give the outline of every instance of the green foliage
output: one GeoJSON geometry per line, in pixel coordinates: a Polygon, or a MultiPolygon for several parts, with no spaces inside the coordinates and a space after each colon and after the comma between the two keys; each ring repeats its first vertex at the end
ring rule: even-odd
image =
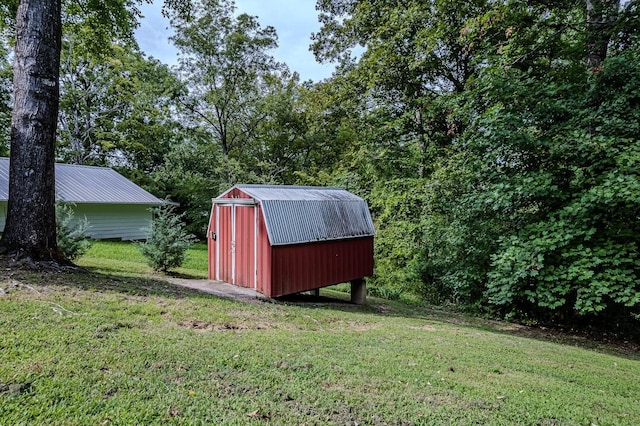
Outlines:
{"type": "Polygon", "coordinates": [[[337,170],[333,174],[333,181],[361,194],[369,201],[376,225],[376,265],[374,281],[377,285],[419,293],[432,302],[468,299],[467,292],[476,294],[479,278],[462,267],[472,263],[471,257],[464,255],[464,226],[474,226],[475,221],[465,221],[456,210],[457,228],[445,230],[449,218],[436,203],[440,201],[460,206],[460,200],[449,194],[432,194],[433,189],[449,186],[459,194],[461,189],[441,180],[445,173],[432,177],[453,151],[451,147],[464,127],[453,113],[460,102],[459,94],[474,71],[473,58],[466,49],[459,33],[465,22],[485,10],[486,2],[409,1],[397,4],[381,1],[363,1],[324,1],[317,3],[324,26],[314,37],[313,51],[319,59],[343,61],[343,74],[333,81],[333,90],[339,90],[352,108],[340,123],[352,135],[337,170]],[[350,66],[351,49],[358,45],[366,48],[356,63],[350,66]]]}
{"type": "Polygon", "coordinates": [[[58,155],[63,161],[78,164],[107,165],[117,162],[146,173],[158,166],[178,133],[179,127],[172,115],[173,98],[182,91],[181,85],[167,67],[128,46],[113,45],[98,55],[84,48],[85,40],[76,35],[70,35],[64,40],[62,57],[58,155]]]}
{"type": "MultiPolygon", "coordinates": [[[[16,32],[15,31],[15,18],[16,18],[19,0],[4,0],[0,5],[0,33],[4,33],[4,35],[8,37],[8,33],[12,33],[16,32]]],[[[12,36],[15,37],[13,33],[12,36]]]]}
{"type": "Polygon", "coordinates": [[[368,294],[374,297],[377,297],[389,300],[400,300],[403,292],[402,289],[391,288],[384,286],[374,286],[367,288],[368,294]]]}
{"type": "Polygon", "coordinates": [[[416,291],[419,287],[419,278],[415,273],[416,264],[423,244],[423,234],[420,225],[420,218],[424,196],[421,180],[404,179],[391,182],[386,182],[385,186],[376,186],[370,195],[371,199],[371,210],[376,223],[375,254],[376,261],[373,280],[374,286],[392,289],[416,291]]]}
{"type": "Polygon", "coordinates": [[[189,93],[181,99],[181,105],[192,123],[208,132],[210,140],[220,147],[224,155],[240,154],[251,141],[254,130],[261,118],[256,110],[262,96],[261,89],[264,77],[276,69],[276,61],[266,52],[277,46],[277,35],[273,27],[262,28],[256,17],[245,14],[235,15],[235,5],[232,1],[200,0],[193,3],[192,16],[186,18],[181,14],[171,15],[171,23],[176,32],[172,40],[181,53],[179,60],[181,72],[189,93]]]}
{"type": "MultiPolygon", "coordinates": [[[[604,61],[595,74],[580,68],[576,60],[577,46],[551,30],[535,35],[543,38],[545,48],[556,46],[558,58],[550,62],[540,53],[528,52],[526,70],[518,63],[506,68],[503,61],[516,50],[516,40],[505,41],[505,52],[495,60],[497,66],[485,68],[474,81],[476,91],[470,92],[471,125],[464,135],[464,145],[474,160],[466,164],[476,183],[464,196],[469,202],[469,217],[483,217],[494,211],[493,223],[503,225],[496,244],[484,253],[486,269],[486,301],[503,312],[531,315],[543,321],[571,321],[576,314],[585,319],[616,322],[633,328],[633,315],[640,309],[639,231],[636,218],[640,216],[640,185],[636,175],[640,154],[637,137],[638,101],[640,82],[637,48],[630,48],[604,61]]],[[[559,8],[548,19],[558,19],[559,8]]]]}
{"type": "Polygon", "coordinates": [[[63,32],[63,37],[68,36],[79,37],[82,41],[82,52],[98,56],[107,55],[113,42],[124,44],[132,43],[134,36],[134,31],[138,25],[138,20],[141,15],[137,7],[143,0],[105,0],[101,1],[91,0],[62,0],[63,32]]]}
{"type": "Polygon", "coordinates": [[[305,97],[306,91],[299,83],[299,77],[295,72],[292,76],[287,69],[277,73],[265,76],[263,85],[264,95],[257,103],[256,115],[262,118],[257,123],[252,143],[246,145],[244,150],[234,157],[244,164],[246,169],[261,177],[262,181],[270,183],[293,183],[295,179],[294,173],[298,170],[303,170],[308,167],[312,167],[314,150],[313,138],[308,137],[309,125],[305,112],[305,97]]]}
{"type": "Polygon", "coordinates": [[[149,233],[146,242],[137,243],[140,251],[147,259],[149,264],[155,271],[167,272],[182,265],[185,259],[187,251],[194,241],[194,237],[187,233],[182,222],[182,215],[174,215],[172,206],[163,206],[153,210],[154,217],[151,222],[150,227],[145,230],[149,233]]]}
{"type": "Polygon", "coordinates": [[[73,261],[80,257],[90,249],[93,243],[88,234],[90,225],[86,217],[79,219],[74,218],[73,204],[62,202],[58,202],[55,207],[56,221],[56,230],[57,244],[58,248],[67,259],[73,261]]]}
{"type": "Polygon", "coordinates": [[[323,28],[314,37],[313,50],[319,59],[341,61],[342,73],[332,81],[332,88],[359,100],[340,122],[352,135],[338,167],[315,174],[326,182],[338,182],[356,190],[369,201],[377,228],[375,285],[415,291],[431,302],[454,302],[465,308],[566,323],[578,320],[634,326],[640,308],[638,218],[640,188],[637,173],[639,157],[640,85],[638,70],[637,6],[630,2],[619,5],[615,2],[467,2],[409,1],[398,5],[382,1],[323,0],[317,3],[323,28]],[[352,49],[359,45],[366,48],[359,58],[352,59],[352,49]]]}
{"type": "Polygon", "coordinates": [[[217,146],[211,144],[202,133],[197,131],[184,131],[182,143],[173,145],[164,159],[164,164],[149,175],[150,181],[146,186],[151,192],[180,203],[176,210],[184,215],[188,232],[200,238],[204,238],[211,209],[211,199],[228,189],[235,183],[260,182],[259,178],[254,174],[250,172],[237,161],[222,154],[217,146]]]}
{"type": "Polygon", "coordinates": [[[474,191],[475,177],[474,170],[469,167],[472,159],[466,152],[460,152],[440,162],[424,186],[423,213],[421,217],[421,227],[423,242],[416,265],[416,272],[422,280],[420,292],[426,300],[432,303],[455,303],[461,307],[478,309],[484,301],[483,294],[489,262],[488,253],[493,251],[498,237],[504,232],[504,225],[497,212],[492,209],[488,211],[476,209],[476,201],[468,195],[474,191]]]}
{"type": "MultiPolygon", "coordinates": [[[[60,109],[56,158],[60,160],[78,164],[106,165],[121,164],[147,172],[160,163],[175,135],[176,121],[172,116],[171,101],[182,88],[174,74],[170,72],[167,66],[146,57],[138,51],[133,35],[141,14],[137,7],[146,0],[130,0],[84,1],[62,0],[63,35],[61,48],[60,109]]],[[[11,114],[9,94],[11,90],[12,72],[5,49],[10,50],[14,36],[7,28],[12,26],[15,19],[18,2],[12,0],[1,3],[0,12],[0,155],[7,155],[4,141],[9,139],[11,114]]],[[[189,2],[178,2],[167,0],[165,9],[182,14],[188,13],[189,2]]]]}

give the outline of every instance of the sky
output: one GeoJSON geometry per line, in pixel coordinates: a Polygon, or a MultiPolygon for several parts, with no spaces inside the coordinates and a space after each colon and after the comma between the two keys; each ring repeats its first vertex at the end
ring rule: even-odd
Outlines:
{"type": "MultiPolygon", "coordinates": [[[[315,8],[316,0],[236,0],[237,12],[257,16],[262,27],[272,26],[277,30],[279,47],[272,52],[277,61],[286,63],[292,71],[297,71],[300,75],[301,81],[312,80],[316,82],[329,77],[335,68],[334,64],[318,64],[309,49],[311,33],[319,30],[320,26],[315,8]]],[[[169,28],[169,22],[161,14],[162,0],[155,0],[151,5],[143,4],[140,9],[145,18],[141,20],[136,36],[141,49],[147,54],[169,65],[175,65],[177,61],[177,51],[168,39],[172,32],[169,28]]]]}

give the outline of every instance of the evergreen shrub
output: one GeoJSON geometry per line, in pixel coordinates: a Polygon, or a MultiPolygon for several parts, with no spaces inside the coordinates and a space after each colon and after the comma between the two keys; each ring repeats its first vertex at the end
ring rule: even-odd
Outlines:
{"type": "Polygon", "coordinates": [[[83,255],[91,247],[92,242],[87,232],[91,226],[85,216],[81,220],[74,221],[74,212],[71,204],[63,202],[57,202],[55,208],[57,244],[58,248],[66,258],[73,261],[83,255]]]}
{"type": "Polygon", "coordinates": [[[153,209],[153,218],[149,227],[145,229],[149,238],[144,242],[138,243],[138,247],[140,251],[147,259],[147,263],[156,271],[166,272],[174,268],[180,267],[185,260],[186,252],[195,241],[195,237],[186,231],[185,225],[182,221],[184,214],[176,215],[173,210],[173,206],[165,206],[167,205],[153,209]]]}

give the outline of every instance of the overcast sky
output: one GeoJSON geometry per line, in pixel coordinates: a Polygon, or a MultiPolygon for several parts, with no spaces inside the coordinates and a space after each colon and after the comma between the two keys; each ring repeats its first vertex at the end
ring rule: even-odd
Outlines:
{"type": "MultiPolygon", "coordinates": [[[[311,33],[319,31],[320,25],[317,20],[317,14],[315,7],[316,0],[236,0],[237,12],[258,16],[261,27],[270,25],[276,28],[279,40],[277,49],[272,53],[278,61],[286,63],[292,71],[297,71],[300,75],[302,81],[309,80],[318,81],[331,76],[335,66],[318,64],[309,49],[311,33]]],[[[164,0],[155,0],[151,5],[143,4],[141,8],[142,12],[145,17],[136,33],[137,39],[141,49],[150,56],[154,57],[167,64],[174,65],[177,61],[177,53],[173,45],[169,42],[168,38],[171,33],[168,29],[169,23],[161,14],[161,7],[164,0]]]]}

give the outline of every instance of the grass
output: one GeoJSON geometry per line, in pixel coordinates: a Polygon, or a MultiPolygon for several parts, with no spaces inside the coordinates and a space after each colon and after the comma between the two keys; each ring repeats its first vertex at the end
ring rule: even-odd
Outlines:
{"type": "MultiPolygon", "coordinates": [[[[110,273],[71,272],[56,274],[4,270],[0,274],[0,424],[113,425],[145,424],[404,425],[422,424],[553,425],[640,425],[640,359],[635,349],[613,347],[571,336],[376,299],[363,308],[342,302],[264,302],[244,303],[214,297],[148,277],[131,252],[123,256],[117,245],[99,245],[82,262],[110,273]],[[112,260],[100,259],[100,250],[111,251],[112,260]],[[130,265],[135,274],[125,273],[130,265]]],[[[185,270],[199,271],[197,262],[185,270]]],[[[342,294],[328,290],[323,295],[335,296],[342,294]]]]}
{"type": "MultiPolygon", "coordinates": [[[[85,267],[100,273],[111,274],[119,276],[130,276],[134,275],[143,276],[153,274],[152,268],[146,264],[146,260],[135,245],[129,242],[119,241],[95,241],[87,253],[76,262],[80,266],[85,267]]],[[[208,259],[206,242],[193,245],[188,251],[183,266],[172,271],[176,275],[186,278],[208,278],[208,259]]]]}

